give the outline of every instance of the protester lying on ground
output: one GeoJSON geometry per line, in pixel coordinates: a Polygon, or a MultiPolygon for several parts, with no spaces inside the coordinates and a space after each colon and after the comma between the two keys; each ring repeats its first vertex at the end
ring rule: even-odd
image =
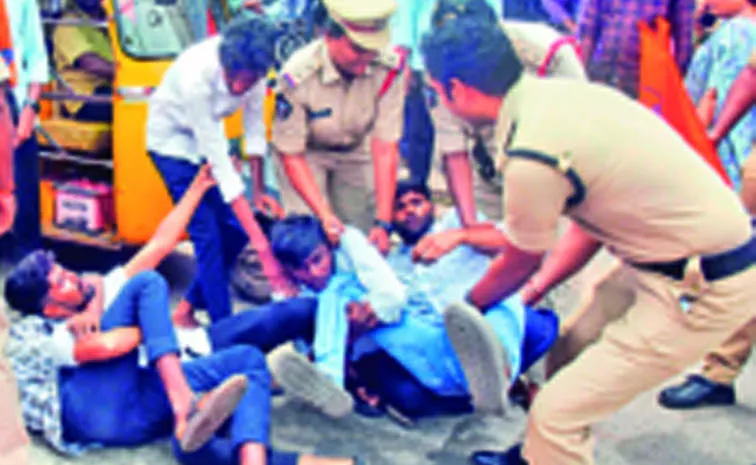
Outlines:
{"type": "Polygon", "coordinates": [[[175,246],[200,200],[214,183],[206,166],[198,174],[179,203],[163,222],[154,236],[132,260],[103,277],[84,279],[62,267],[49,252],[37,251],[26,257],[11,273],[6,281],[5,296],[9,304],[27,316],[11,328],[10,359],[19,382],[24,418],[28,429],[41,433],[58,452],[75,455],[94,446],[131,446],[144,444],[173,434],[174,453],[181,464],[320,464],[345,465],[355,463],[355,459],[324,459],[274,451],[268,447],[268,426],[270,410],[270,379],[262,352],[250,346],[234,346],[182,365],[179,361],[179,346],[169,315],[169,291],[166,281],[153,270],[175,246]],[[136,347],[142,339],[150,365],[141,368],[136,347]],[[201,398],[194,393],[210,392],[201,398]]]}
{"type": "Polygon", "coordinates": [[[273,252],[282,266],[303,290],[302,295],[317,295],[318,303],[312,352],[314,365],[293,351],[280,352],[270,361],[274,375],[288,393],[317,407],[328,415],[349,413],[354,401],[341,389],[347,387],[370,404],[376,399],[412,418],[439,413],[459,413],[473,410],[498,413],[505,411],[507,387],[522,367],[526,319],[534,318],[527,326],[540,330],[546,348],[556,332],[556,322],[548,316],[525,309],[517,296],[503,302],[484,318],[471,322],[458,316],[453,303],[461,298],[485,271],[490,257],[476,248],[496,250],[500,233],[494,226],[481,225],[475,230],[465,231],[450,228],[450,224],[460,224],[452,212],[446,220],[435,223],[427,187],[403,184],[399,192],[395,221],[404,243],[385,260],[358,229],[347,227],[338,248],[331,247],[320,223],[312,216],[292,216],[272,226],[271,237],[273,252]],[[466,380],[457,356],[476,357],[498,375],[492,379],[466,380]],[[486,341],[470,341],[464,337],[465,325],[483,326],[489,336],[486,341]],[[412,263],[409,251],[417,240],[415,254],[421,263],[412,263]],[[429,259],[441,259],[437,264],[425,265],[429,259]],[[431,226],[440,235],[427,235],[431,226]]]}

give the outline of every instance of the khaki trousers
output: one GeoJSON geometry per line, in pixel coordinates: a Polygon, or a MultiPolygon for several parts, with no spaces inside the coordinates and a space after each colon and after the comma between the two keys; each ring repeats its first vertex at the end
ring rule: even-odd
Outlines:
{"type": "MultiPolygon", "coordinates": [[[[707,355],[704,361],[703,374],[707,379],[720,384],[729,385],[733,384],[749,357],[751,353],[753,343],[756,339],[756,318],[734,334],[721,346],[707,355]]],[[[742,183],[740,195],[742,201],[752,217],[756,217],[756,152],[752,151],[742,167],[742,183]]],[[[756,310],[756,301],[753,306],[756,310]]]]}
{"type": "Polygon", "coordinates": [[[18,399],[19,397],[14,376],[4,352],[8,337],[9,323],[4,307],[0,305],[0,465],[27,465],[29,461],[29,441],[21,417],[18,399]]]}
{"type": "MultiPolygon", "coordinates": [[[[374,175],[372,156],[363,150],[345,153],[334,152],[308,151],[306,157],[319,189],[326,198],[336,214],[344,223],[357,227],[367,234],[372,227],[375,207],[374,175]]],[[[276,170],[283,206],[287,213],[313,213],[309,207],[292,187],[284,171],[281,163],[277,159],[276,170]]]]}
{"type": "Polygon", "coordinates": [[[754,316],[753,303],[756,299],[756,267],[732,277],[712,283],[708,292],[684,314],[677,300],[682,291],[680,284],[664,277],[623,266],[614,268],[597,287],[593,301],[568,331],[578,331],[582,324],[613,320],[595,342],[585,349],[574,362],[563,367],[540,391],[531,409],[523,454],[531,465],[589,465],[594,463],[591,427],[624,406],[639,394],[674,376],[705,355],[710,348],[720,344],[754,316]],[[597,317],[587,315],[591,311],[601,311],[598,302],[609,296],[617,306],[597,317]]]}

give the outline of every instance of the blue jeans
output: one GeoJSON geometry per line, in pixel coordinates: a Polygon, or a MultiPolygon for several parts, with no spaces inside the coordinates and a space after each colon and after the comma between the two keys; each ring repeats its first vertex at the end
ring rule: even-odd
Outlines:
{"type": "MultiPolygon", "coordinates": [[[[67,440],[87,444],[98,444],[108,446],[133,446],[145,444],[171,435],[174,425],[173,413],[160,377],[154,368],[141,368],[138,364],[138,352],[134,351],[118,359],[62,370],[60,377],[60,388],[64,434],[67,440]]],[[[217,437],[195,453],[185,454],[174,446],[178,460],[183,464],[208,463],[228,465],[238,463],[236,456],[239,447],[246,443],[267,444],[270,412],[270,378],[263,354],[259,350],[248,346],[235,346],[183,365],[184,373],[191,388],[197,393],[212,390],[231,375],[245,374],[250,382],[249,388],[233,416],[217,437]]],[[[178,346],[169,314],[169,291],[165,281],[157,272],[149,271],[137,275],[129,280],[102,318],[101,325],[103,331],[121,327],[137,326],[141,329],[151,365],[165,354],[178,353],[178,346]]],[[[277,460],[295,460],[272,462],[283,464],[296,463],[296,456],[269,452],[277,460]]]]}
{"type": "MultiPolygon", "coordinates": [[[[419,382],[415,376],[387,353],[382,350],[359,359],[356,366],[360,380],[368,390],[377,395],[387,403],[412,419],[437,415],[450,415],[471,412],[473,408],[469,396],[441,396],[419,382]]],[[[525,330],[522,351],[522,361],[520,373],[524,373],[548,351],[556,340],[559,329],[559,319],[552,310],[535,310],[526,307],[525,330]]]]}
{"type": "MultiPolygon", "coordinates": [[[[473,412],[470,396],[441,396],[422,384],[406,369],[398,362],[382,349],[359,359],[355,366],[359,374],[360,381],[368,391],[380,397],[383,401],[411,419],[415,420],[424,417],[439,415],[452,415],[473,412]]],[[[348,386],[352,391],[353,386],[348,386]]]]}
{"type": "MultiPolygon", "coordinates": [[[[237,258],[249,240],[230,207],[224,201],[217,186],[206,193],[196,210],[188,226],[188,231],[194,246],[198,269],[194,280],[185,298],[196,308],[203,308],[207,310],[213,322],[217,322],[231,315],[232,307],[229,289],[229,273],[237,258]]],[[[188,162],[151,152],[150,156],[161,175],[174,203],[178,202],[184,194],[198,172],[199,166],[188,162]]]]}
{"type": "MultiPolygon", "coordinates": [[[[16,191],[17,211],[13,229],[14,235],[14,258],[20,259],[30,252],[40,247],[41,242],[40,213],[40,170],[38,154],[38,144],[34,131],[29,138],[17,147],[14,153],[14,179],[16,191]]],[[[7,90],[6,95],[12,115],[14,126],[18,123],[20,107],[12,92],[7,90]]]]}
{"type": "Polygon", "coordinates": [[[207,331],[213,349],[217,350],[241,344],[253,346],[266,353],[287,342],[299,339],[311,342],[314,336],[315,316],[317,305],[317,300],[313,298],[293,298],[278,302],[274,302],[263,306],[236,314],[210,326],[207,331]]]}
{"type": "Polygon", "coordinates": [[[431,169],[435,132],[426,101],[422,73],[413,70],[411,82],[405,101],[405,118],[404,133],[400,145],[402,154],[409,168],[411,179],[415,182],[426,183],[431,169]]]}

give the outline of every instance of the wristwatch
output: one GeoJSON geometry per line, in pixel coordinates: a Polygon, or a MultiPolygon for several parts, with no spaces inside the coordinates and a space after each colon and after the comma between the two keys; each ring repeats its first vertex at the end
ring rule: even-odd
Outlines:
{"type": "Polygon", "coordinates": [[[374,225],[383,229],[390,235],[393,231],[393,225],[389,222],[378,219],[374,219],[374,225]]]}

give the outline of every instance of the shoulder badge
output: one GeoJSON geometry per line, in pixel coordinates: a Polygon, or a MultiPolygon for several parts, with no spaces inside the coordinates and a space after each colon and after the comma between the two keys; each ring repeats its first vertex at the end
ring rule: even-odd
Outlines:
{"type": "Polygon", "coordinates": [[[293,89],[312,76],[322,67],[323,62],[322,58],[323,46],[320,41],[316,41],[296,51],[289,59],[283,67],[280,76],[280,85],[293,89]]]}
{"type": "Polygon", "coordinates": [[[377,60],[380,64],[389,68],[399,71],[404,67],[405,59],[404,53],[397,48],[393,47],[388,48],[378,55],[377,60]]]}

